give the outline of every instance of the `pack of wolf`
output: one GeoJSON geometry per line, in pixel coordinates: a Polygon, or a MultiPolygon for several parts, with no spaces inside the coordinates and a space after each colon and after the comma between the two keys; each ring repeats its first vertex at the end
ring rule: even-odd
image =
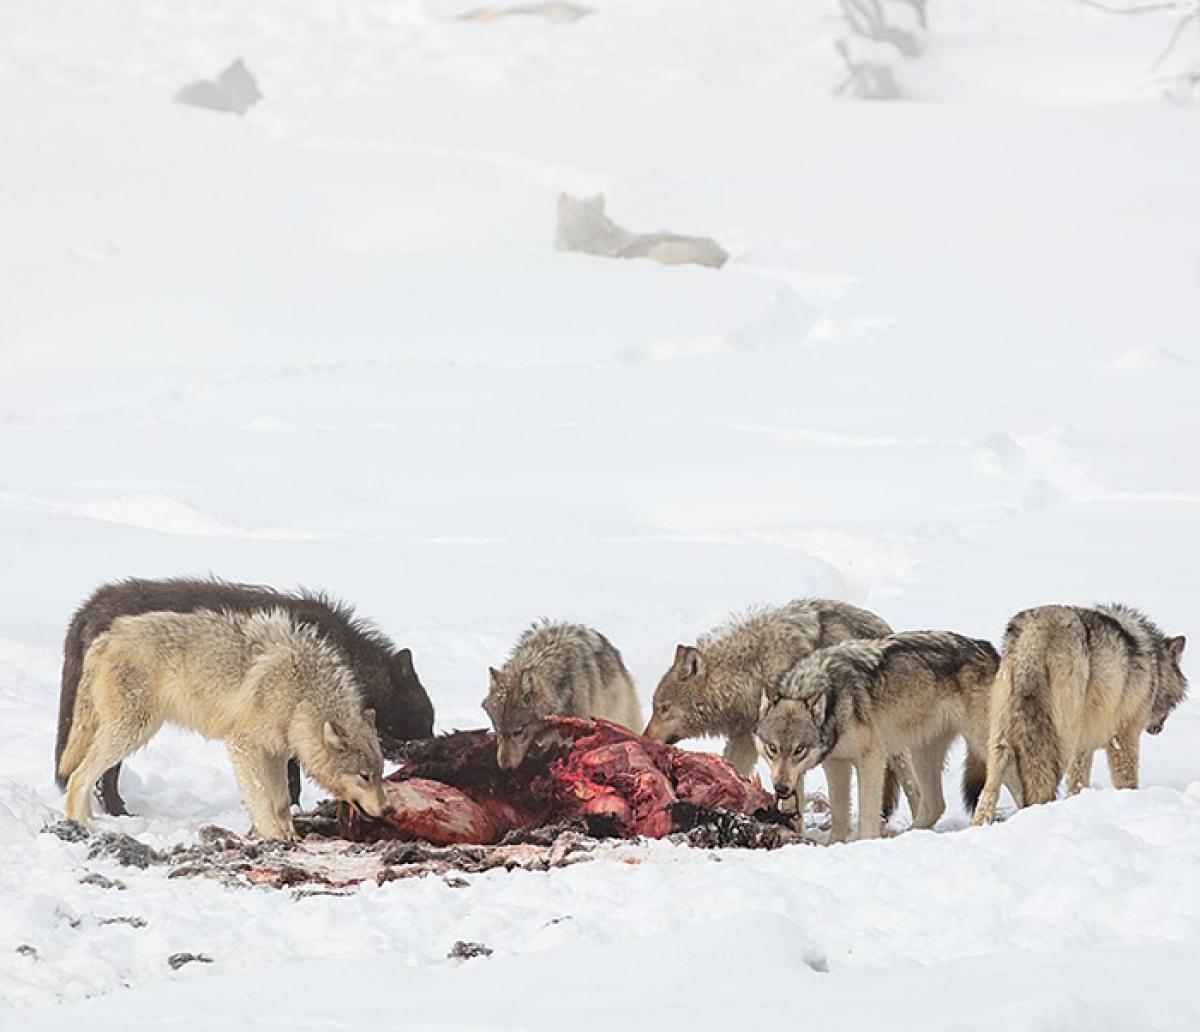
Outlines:
{"type": "MultiPolygon", "coordinates": [[[[1185,638],[1164,634],[1146,615],[1126,605],[1049,605],[1022,611],[1009,620],[1000,651],[987,641],[944,630],[895,631],[879,615],[835,599],[802,599],[743,612],[689,644],[679,644],[653,695],[653,711],[644,726],[636,686],[617,648],[601,632],[581,624],[542,620],[527,627],[502,665],[490,668],[483,708],[495,730],[497,767],[514,771],[541,748],[547,716],[569,716],[610,721],[671,745],[697,737],[723,737],[725,759],[745,778],[764,760],[780,811],[803,828],[806,772],[821,764],[828,788],[831,842],[879,837],[903,787],[916,828],[932,828],[944,814],[943,774],[952,744],[965,742],[961,793],[975,825],[993,820],[1002,786],[1018,807],[1049,802],[1088,786],[1095,751],[1105,749],[1114,788],[1138,788],[1141,733],[1158,734],[1189,688],[1181,667],[1185,638]],[[857,827],[852,827],[852,781],[857,783],[857,827]]],[[[55,765],[68,819],[91,824],[93,795],[113,816],[127,813],[118,785],[120,764],[169,722],[224,741],[256,835],[291,841],[302,767],[320,788],[372,818],[388,814],[383,762],[402,758],[406,742],[433,735],[434,709],[411,656],[348,606],[320,593],[204,579],[121,580],[101,586],[75,612],[65,638],[55,765]]]]}

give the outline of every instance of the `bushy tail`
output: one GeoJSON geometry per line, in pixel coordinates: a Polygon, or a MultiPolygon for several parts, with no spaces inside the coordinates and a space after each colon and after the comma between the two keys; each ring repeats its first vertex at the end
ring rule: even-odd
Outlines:
{"type": "Polygon", "coordinates": [[[1010,674],[1011,680],[1009,734],[1023,793],[1023,806],[1052,801],[1064,772],[1064,763],[1050,708],[1051,685],[1042,648],[1019,648],[1011,659],[1010,674]]]}
{"type": "Polygon", "coordinates": [[[70,625],[64,644],[64,649],[55,750],[55,777],[59,788],[65,790],[68,777],[61,773],[64,755],[75,717],[76,700],[83,671],[83,660],[86,649],[84,621],[77,616],[70,625]]]}
{"type": "MultiPolygon", "coordinates": [[[[66,723],[67,733],[66,739],[57,750],[56,781],[64,789],[69,778],[82,762],[96,735],[98,728],[98,721],[92,698],[92,683],[94,679],[93,664],[85,663],[81,676],[77,680],[77,687],[73,694],[73,710],[66,723]]],[[[62,723],[60,719],[60,733],[62,723]]]]}

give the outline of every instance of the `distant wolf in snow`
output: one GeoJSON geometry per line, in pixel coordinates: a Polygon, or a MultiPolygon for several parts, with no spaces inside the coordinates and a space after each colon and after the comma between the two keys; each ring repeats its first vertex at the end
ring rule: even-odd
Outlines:
{"type": "Polygon", "coordinates": [[[1052,800],[1065,773],[1068,793],[1078,793],[1089,781],[1093,751],[1105,747],[1114,787],[1137,788],[1141,731],[1159,734],[1169,714],[1185,697],[1188,685],[1180,665],[1186,638],[1168,636],[1144,615],[1131,607],[1115,604],[1091,608],[1054,605],[1019,612],[1006,627],[1002,660],[993,693],[985,779],[972,822],[983,825],[993,818],[1001,783],[1007,784],[1020,807],[1052,800]]]}
{"type": "Polygon", "coordinates": [[[555,242],[558,251],[574,251],[596,256],[620,258],[649,258],[668,265],[692,263],[719,269],[728,259],[728,253],[712,239],[664,232],[648,233],[631,232],[619,226],[605,214],[605,198],[602,193],[589,198],[576,198],[561,192],[558,199],[558,218],[555,242]]]}
{"type": "Polygon", "coordinates": [[[579,624],[544,621],[533,624],[521,635],[502,669],[490,668],[490,687],[483,704],[496,732],[498,765],[504,770],[519,767],[542,731],[544,718],[554,715],[605,719],[636,731],[642,726],[642,715],[634,684],[617,649],[599,632],[579,624]]]}
{"type": "Polygon", "coordinates": [[[153,613],[119,618],[91,643],[85,656],[72,725],[58,770],[67,779],[67,818],[90,824],[92,787],[101,773],[147,743],[164,723],[173,723],[226,743],[256,833],[265,838],[294,840],[286,773],[287,760],[294,755],[323,788],[373,817],[389,810],[382,783],[382,757],[371,709],[364,709],[361,692],[343,655],[312,627],[298,623],[283,610],[249,613],[153,613]]]}
{"type": "Polygon", "coordinates": [[[988,700],[1000,658],[990,643],[945,631],[902,632],[872,641],[853,641],[830,646],[798,662],[780,679],[776,696],[757,725],[756,739],[776,784],[800,786],[805,772],[820,762],[826,771],[833,822],[830,841],[845,841],[850,831],[850,778],[852,765],[858,776],[859,806],[858,839],[877,838],[881,832],[881,803],[887,759],[899,753],[913,753],[920,800],[915,826],[932,827],[945,808],[941,783],[946,751],[960,733],[967,739],[968,748],[980,752],[986,737],[988,700]]]}
{"type": "MultiPolygon", "coordinates": [[[[435,710],[416,673],[410,649],[398,648],[369,622],[357,617],[351,607],[322,593],[305,590],[282,592],[266,586],[231,582],[215,578],[175,578],[155,580],[132,578],[103,584],[74,613],[65,638],[55,756],[56,770],[70,733],[84,655],[93,640],[119,617],[158,611],[184,613],[201,610],[246,613],[277,608],[285,611],[298,622],[314,627],[322,638],[340,650],[351,668],[362,692],[365,706],[374,709],[384,755],[398,759],[404,742],[432,736],[435,710]]],[[[115,815],[127,813],[118,789],[119,763],[103,773],[98,791],[106,813],[115,815]]],[[[289,761],[289,783],[293,803],[299,800],[300,785],[299,768],[289,761]]],[[[66,788],[65,779],[59,778],[59,788],[66,788]]]]}

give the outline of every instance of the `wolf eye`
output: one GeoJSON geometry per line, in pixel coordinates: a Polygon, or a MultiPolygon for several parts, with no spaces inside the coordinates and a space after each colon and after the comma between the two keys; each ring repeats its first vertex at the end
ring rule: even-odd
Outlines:
{"type": "Polygon", "coordinates": [[[671,705],[668,703],[661,703],[657,708],[659,714],[664,717],[668,716],[671,710],[671,705]]]}
{"type": "Polygon", "coordinates": [[[778,752],[778,748],[775,744],[767,743],[765,746],[765,750],[768,756],[772,757],[776,756],[778,752]]]}
{"type": "Polygon", "coordinates": [[[793,751],[793,756],[798,759],[803,758],[809,751],[808,747],[798,746],[793,751]]]}
{"type": "Polygon", "coordinates": [[[370,783],[371,779],[371,774],[364,772],[360,772],[358,776],[365,783],[370,783]]]}

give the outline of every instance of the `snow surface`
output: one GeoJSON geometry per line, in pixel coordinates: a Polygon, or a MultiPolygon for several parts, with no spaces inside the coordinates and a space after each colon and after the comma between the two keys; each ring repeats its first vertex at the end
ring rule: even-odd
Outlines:
{"type": "MultiPolygon", "coordinates": [[[[1144,749],[1142,792],[1114,794],[1099,762],[1094,793],[971,831],[956,799],[937,831],[842,847],[715,855],[652,843],[634,864],[598,862],[549,873],[480,874],[457,890],[434,878],[304,900],[85,861],[86,847],[38,833],[62,808],[50,774],[60,640],[72,608],[103,579],[193,573],[334,590],[412,649],[444,728],[479,726],[487,671],[534,615],[585,619],[619,644],[647,699],[675,647],[741,606],[819,593],[871,606],[899,627],[948,627],[997,640],[1014,610],[1048,601],[1125,600],[1195,637],[1200,363],[1200,141],[1193,109],[1160,102],[1150,67],[1173,24],[1168,13],[1116,18],[1069,0],[932,0],[929,51],[897,72],[915,103],[834,102],[839,24],[829,1],[589,0],[596,12],[569,26],[524,17],[479,24],[454,19],[474,4],[363,0],[154,3],[51,0],[0,6],[0,570],[0,729],[0,1008],[30,1008],[0,1024],[25,1029],[722,1027],[765,1019],[832,1029],[1189,1029],[1200,1027],[1192,978],[1200,961],[1200,706],[1188,702],[1144,749]],[[714,236],[734,257],[721,271],[557,254],[551,246],[556,195],[604,190],[621,225],[714,236]],[[214,75],[240,55],[266,95],[243,119],[171,103],[182,83],[214,75]],[[446,960],[457,939],[488,943],[491,959],[446,960]],[[125,892],[78,882],[85,868],[123,879],[125,892]],[[166,966],[176,951],[206,952],[212,965],[166,966]]],[[[105,821],[157,846],[192,840],[201,824],[247,825],[221,746],[166,732],[126,767],[126,798],[139,817],[105,821]]]]}

